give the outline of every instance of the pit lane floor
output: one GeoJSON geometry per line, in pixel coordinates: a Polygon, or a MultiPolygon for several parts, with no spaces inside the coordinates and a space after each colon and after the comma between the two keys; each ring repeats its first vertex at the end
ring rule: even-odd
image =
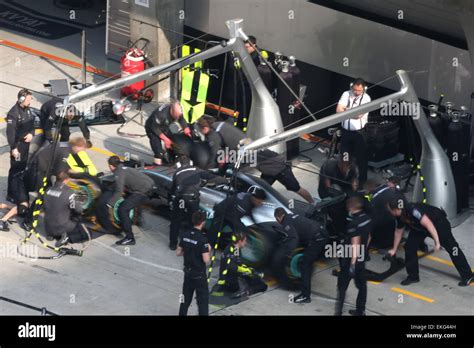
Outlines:
{"type": "MultiPolygon", "coordinates": [[[[0,247],[1,267],[0,296],[38,307],[44,307],[54,313],[62,315],[109,314],[177,315],[182,282],[182,260],[167,248],[168,220],[152,211],[146,211],[141,227],[133,226],[138,245],[127,248],[115,246],[116,237],[105,235],[93,240],[83,257],[67,256],[57,260],[31,260],[18,255],[15,250],[25,232],[15,223],[10,226],[11,232],[0,232],[0,247]]],[[[470,315],[474,314],[472,302],[473,287],[461,288],[457,286],[458,276],[446,252],[441,251],[420,260],[422,282],[403,288],[399,283],[405,276],[404,269],[381,283],[369,283],[367,308],[369,315],[447,315],[451,314],[470,315]]],[[[215,315],[332,315],[336,288],[336,279],[331,273],[337,266],[337,260],[327,259],[317,264],[313,278],[313,303],[299,306],[290,302],[290,295],[295,293],[283,289],[274,279],[268,278],[269,290],[233,306],[222,308],[211,306],[211,313],[215,315]]],[[[0,72],[1,80],[39,90],[44,90],[42,84],[53,78],[65,78],[64,72],[78,79],[81,71],[62,65],[60,70],[38,57],[0,46],[0,72]],[[12,68],[18,54],[22,61],[21,69],[12,68]]],[[[95,146],[88,153],[101,171],[106,171],[106,159],[112,152],[121,155],[127,152],[139,155],[148,162],[152,158],[147,138],[125,138],[116,134],[116,126],[91,126],[91,138],[95,146]]],[[[470,215],[464,223],[454,229],[454,233],[472,266],[474,264],[474,246],[472,235],[474,216],[470,215]]],[[[0,200],[4,200],[9,166],[8,148],[5,136],[5,122],[0,122],[0,200]]],[[[16,99],[17,88],[2,85],[0,96],[0,114],[3,118],[16,99]]],[[[294,172],[303,185],[316,197],[318,176],[295,167],[294,172]]],[[[40,313],[5,301],[0,301],[0,314],[27,315],[40,313]]],[[[324,157],[316,150],[305,153],[314,159],[312,163],[296,163],[296,166],[317,171],[324,157]]],[[[368,265],[369,269],[380,270],[388,268],[388,264],[375,253],[368,265]]],[[[356,290],[352,284],[347,297],[348,308],[355,303],[356,290]]],[[[135,133],[143,133],[143,128],[138,123],[131,123],[126,130],[135,133]]],[[[37,107],[47,99],[36,95],[32,105],[37,107]]],[[[295,197],[276,183],[275,187],[289,197],[295,197]]],[[[37,250],[41,256],[51,256],[50,252],[41,248],[37,250]]],[[[149,112],[155,107],[148,103],[144,111],[149,112]]],[[[194,301],[189,313],[197,313],[194,301]]],[[[119,95],[116,91],[105,97],[113,98],[119,95]]],[[[310,146],[302,141],[302,149],[310,146]]]]}

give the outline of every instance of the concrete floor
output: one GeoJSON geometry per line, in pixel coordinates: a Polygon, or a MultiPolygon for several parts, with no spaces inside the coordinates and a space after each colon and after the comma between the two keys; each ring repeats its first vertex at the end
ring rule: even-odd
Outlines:
{"type": "MultiPolygon", "coordinates": [[[[67,256],[57,260],[33,260],[22,257],[16,253],[16,248],[25,232],[15,223],[10,226],[11,232],[0,232],[0,255],[2,259],[0,271],[0,296],[47,309],[60,315],[107,314],[177,315],[182,282],[182,260],[167,248],[168,220],[155,212],[146,211],[143,227],[134,227],[138,245],[128,248],[115,246],[116,237],[106,235],[93,240],[82,257],[67,256]]],[[[367,307],[369,315],[473,315],[474,311],[472,301],[473,287],[461,288],[457,286],[458,276],[446,252],[441,251],[420,260],[422,282],[406,288],[399,284],[405,276],[404,269],[381,283],[369,283],[369,290],[367,307]]],[[[248,300],[224,309],[211,306],[211,312],[216,315],[333,315],[336,279],[331,273],[338,263],[333,258],[317,264],[313,279],[313,303],[305,305],[290,304],[289,297],[292,293],[282,288],[272,279],[268,279],[269,289],[266,293],[253,296],[248,300]]],[[[42,59],[0,45],[0,80],[28,87],[37,90],[44,90],[42,84],[53,78],[80,77],[80,71],[66,66],[55,66],[42,59]],[[21,67],[14,67],[16,56],[21,57],[21,67]]],[[[148,161],[152,158],[147,138],[125,138],[116,134],[117,125],[91,127],[91,138],[95,146],[88,152],[99,170],[106,170],[105,161],[111,152],[122,155],[126,152],[139,155],[148,161]]],[[[472,236],[474,217],[471,213],[468,220],[454,229],[454,233],[471,264],[474,265],[474,244],[472,236]]],[[[0,121],[0,201],[5,197],[6,179],[9,167],[8,148],[5,137],[5,123],[0,121]]],[[[16,99],[17,88],[1,84],[0,103],[0,116],[4,117],[16,99]]],[[[318,177],[295,167],[295,173],[303,185],[316,197],[318,177]]],[[[4,301],[0,301],[0,314],[27,315],[39,313],[4,301]]],[[[313,162],[296,164],[306,169],[318,170],[322,156],[316,149],[306,154],[313,158],[313,162]]],[[[389,266],[375,253],[368,265],[370,269],[381,270],[389,266]]],[[[348,309],[355,303],[356,290],[352,284],[347,297],[348,309]]],[[[143,133],[143,128],[138,123],[132,123],[124,130],[136,133],[143,133]]],[[[38,107],[47,99],[36,95],[32,106],[38,107]]],[[[38,253],[43,256],[53,255],[39,246],[38,253]]],[[[277,182],[275,188],[291,197],[277,182]]],[[[155,106],[148,104],[144,110],[149,113],[155,106]]],[[[189,313],[196,314],[196,306],[194,302],[189,313]]],[[[114,92],[104,97],[115,98],[119,92],[114,92]]],[[[0,38],[7,34],[2,30],[0,38]]],[[[28,43],[21,37],[22,44],[28,43]]],[[[302,149],[309,145],[302,143],[302,149]]],[[[34,240],[29,245],[37,245],[34,240]]]]}

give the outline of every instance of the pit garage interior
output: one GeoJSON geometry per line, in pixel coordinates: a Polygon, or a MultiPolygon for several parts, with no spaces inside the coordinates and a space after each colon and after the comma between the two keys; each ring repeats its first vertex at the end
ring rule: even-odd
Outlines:
{"type": "MultiPolygon", "coordinates": [[[[252,0],[93,0],[0,0],[0,202],[5,200],[10,157],[4,117],[17,99],[18,90],[25,87],[33,92],[32,108],[38,108],[53,95],[65,96],[79,92],[81,87],[113,81],[121,77],[121,58],[134,42],[146,52],[146,68],[156,67],[183,56],[183,45],[202,52],[229,38],[228,20],[241,19],[244,33],[256,36],[258,47],[268,52],[271,62],[279,51],[286,57],[295,56],[301,75],[298,91],[305,106],[299,114],[298,126],[333,115],[339,98],[354,78],[360,77],[367,81],[371,98],[375,100],[400,90],[400,82],[395,71],[402,70],[407,72],[428,122],[438,144],[445,151],[452,142],[448,130],[452,121],[462,124],[461,156],[464,170],[454,177],[456,204],[450,218],[454,235],[470,264],[474,264],[473,214],[474,194],[473,120],[474,4],[470,1],[390,1],[362,0],[354,1],[252,0]]],[[[115,246],[116,236],[97,233],[81,257],[66,255],[56,259],[33,259],[21,256],[18,248],[26,233],[14,219],[8,232],[0,232],[0,251],[2,259],[0,290],[0,315],[177,315],[182,284],[182,259],[168,248],[169,214],[163,201],[157,201],[143,209],[139,224],[133,227],[137,244],[126,248],[115,246]]],[[[368,281],[367,315],[473,315],[472,286],[458,287],[458,274],[447,253],[442,251],[419,254],[421,282],[407,287],[399,285],[406,275],[404,267],[379,281],[368,281]]],[[[90,120],[92,147],[86,151],[99,170],[108,173],[107,158],[113,154],[138,158],[145,163],[153,163],[153,155],[142,125],[158,104],[182,93],[182,69],[145,80],[145,85],[153,91],[154,99],[146,104],[129,98],[132,107],[122,115],[126,123],[90,120]]],[[[334,311],[338,262],[333,258],[322,258],[316,262],[312,280],[312,303],[298,306],[290,301],[296,290],[287,288],[265,269],[268,290],[234,303],[210,304],[210,315],[332,315],[334,311]]],[[[373,134],[369,159],[369,178],[381,179],[392,173],[402,176],[407,196],[411,198],[423,173],[416,171],[421,159],[422,140],[412,121],[403,116],[386,116],[377,110],[370,112],[369,121],[373,134]]],[[[218,114],[232,120],[236,110],[243,110],[238,78],[223,54],[204,60],[198,69],[209,77],[204,113],[214,116],[218,114]]],[[[318,199],[319,171],[330,149],[335,124],[300,136],[292,144],[291,160],[295,176],[318,199]]],[[[382,251],[372,249],[367,267],[377,273],[384,273],[390,266],[382,251]]],[[[105,100],[120,100],[120,90],[114,89],[79,102],[89,107],[105,100]]],[[[33,238],[20,248],[46,258],[56,255],[33,238]]],[[[302,199],[276,182],[273,187],[288,200],[302,199]]],[[[345,300],[349,309],[355,306],[356,289],[352,285],[345,300]]],[[[198,313],[194,300],[189,314],[198,313]]],[[[210,283],[216,283],[218,274],[216,269],[210,283]]],[[[433,247],[432,239],[427,239],[428,249],[433,247]]],[[[403,248],[396,254],[403,258],[403,248]]]]}

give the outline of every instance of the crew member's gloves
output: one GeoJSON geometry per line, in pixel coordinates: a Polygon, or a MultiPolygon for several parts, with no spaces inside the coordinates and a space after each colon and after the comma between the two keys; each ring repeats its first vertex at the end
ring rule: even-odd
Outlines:
{"type": "Polygon", "coordinates": [[[188,127],[186,127],[183,131],[185,135],[191,138],[192,138],[192,134],[190,128],[188,127]]]}
{"type": "Polygon", "coordinates": [[[252,274],[253,274],[254,277],[262,279],[264,278],[264,273],[262,272],[258,272],[260,271],[253,270],[252,274]]]}
{"type": "Polygon", "coordinates": [[[349,274],[351,278],[354,278],[355,276],[355,264],[353,264],[351,263],[349,270],[349,274]]]}
{"type": "Polygon", "coordinates": [[[160,135],[160,139],[164,141],[166,149],[170,149],[172,148],[172,144],[173,144],[171,140],[172,139],[169,139],[166,135],[162,134],[160,135]]]}
{"type": "Polygon", "coordinates": [[[87,147],[87,148],[91,148],[93,145],[91,141],[89,140],[91,139],[86,139],[87,147]]]}

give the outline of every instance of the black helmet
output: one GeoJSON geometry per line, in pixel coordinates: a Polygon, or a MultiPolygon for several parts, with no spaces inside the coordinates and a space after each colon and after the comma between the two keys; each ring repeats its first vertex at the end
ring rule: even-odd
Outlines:
{"type": "Polygon", "coordinates": [[[248,190],[248,191],[246,192],[251,193],[252,196],[258,199],[264,200],[266,197],[266,193],[262,188],[255,186],[251,186],[248,190]]]}

